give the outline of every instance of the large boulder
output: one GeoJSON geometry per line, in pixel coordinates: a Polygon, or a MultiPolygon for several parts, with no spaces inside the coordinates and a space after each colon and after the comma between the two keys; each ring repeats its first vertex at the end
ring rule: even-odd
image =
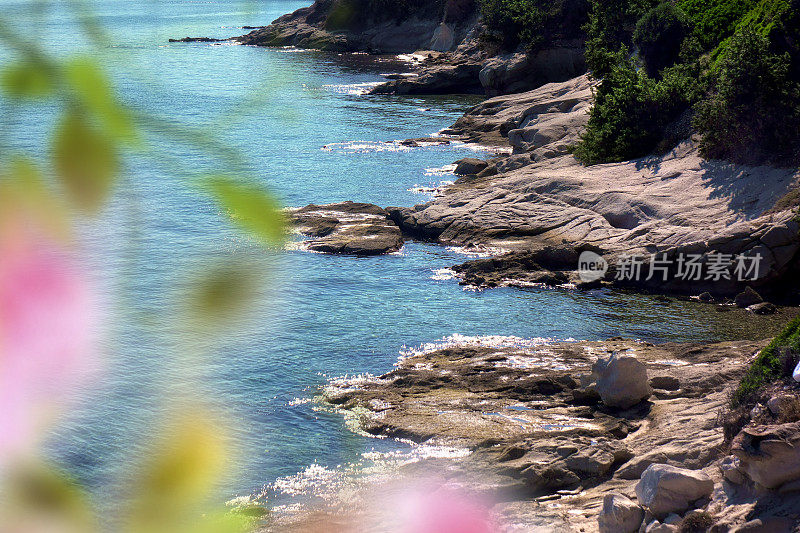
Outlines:
{"type": "Polygon", "coordinates": [[[749,478],[763,486],[772,489],[793,481],[800,479],[800,422],[775,425],[764,425],[745,428],[733,439],[731,452],[740,460],[740,468],[749,478]]]}
{"type": "Polygon", "coordinates": [[[630,499],[620,494],[609,494],[604,497],[602,509],[598,517],[598,524],[600,533],[632,533],[639,530],[644,518],[644,512],[642,508],[630,499]]]}
{"type": "Polygon", "coordinates": [[[595,388],[604,403],[609,407],[624,408],[629,408],[648,398],[652,393],[647,374],[646,366],[634,356],[628,353],[615,353],[605,359],[601,358],[592,366],[592,375],[596,378],[595,388]]]}
{"type": "Polygon", "coordinates": [[[652,464],[644,472],[635,489],[639,503],[645,507],[657,518],[664,517],[671,513],[680,513],[689,508],[691,502],[709,496],[713,491],[714,483],[708,475],[703,472],[685,469],[665,464],[652,464]]]}
{"type": "Polygon", "coordinates": [[[456,161],[456,167],[454,171],[455,175],[471,175],[479,173],[488,167],[488,163],[483,160],[475,158],[465,158],[460,160],[456,161]]]}

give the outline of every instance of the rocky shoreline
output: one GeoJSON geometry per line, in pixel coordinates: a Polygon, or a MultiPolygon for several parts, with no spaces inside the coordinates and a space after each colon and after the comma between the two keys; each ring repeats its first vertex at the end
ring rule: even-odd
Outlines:
{"type": "Polygon", "coordinates": [[[373,380],[327,388],[325,399],[358,420],[363,430],[374,435],[408,439],[420,443],[467,447],[470,455],[454,460],[413,466],[413,472],[432,471],[496,498],[493,510],[509,531],[674,532],[702,517],[714,531],[790,531],[800,520],[800,492],[793,492],[800,471],[781,476],[783,462],[800,459],[792,443],[794,422],[746,429],[731,443],[726,440],[722,420],[732,392],[751,360],[767,342],[740,341],[711,344],[654,344],[618,339],[595,342],[536,343],[525,345],[457,346],[418,353],[400,361],[396,369],[373,380]],[[760,455],[753,447],[760,435],[782,454],[760,455]],[[788,487],[778,494],[774,489],[782,484],[788,487]]]}
{"type": "MultiPolygon", "coordinates": [[[[332,0],[321,0],[231,41],[254,46],[293,46],[338,52],[411,53],[413,72],[388,77],[372,94],[480,93],[492,97],[469,110],[439,138],[507,148],[510,153],[484,160],[467,159],[456,162],[457,180],[429,202],[407,208],[347,202],[290,210],[289,217],[311,251],[361,256],[396,252],[410,239],[496,252],[494,256],[452,267],[461,283],[480,288],[543,285],[590,289],[609,287],[690,296],[717,303],[721,312],[735,305],[763,315],[776,311],[770,301],[790,304],[800,302],[800,221],[797,214],[798,168],[751,167],[702,158],[687,115],[669,125],[669,146],[647,158],[585,167],[570,152],[586,126],[593,96],[593,82],[586,74],[581,42],[557,41],[546,49],[506,51],[485,44],[481,23],[474,11],[457,9],[461,2],[448,1],[443,20],[439,13],[420,13],[402,20],[335,29],[329,22],[332,0]],[[697,275],[686,277],[689,257],[697,275]],[[582,258],[592,257],[588,275],[582,258]]],[[[456,460],[425,461],[409,467],[408,476],[433,472],[497,499],[493,509],[508,531],[657,532],[792,532],[800,525],[800,407],[795,386],[755,406],[747,418],[759,423],[737,428],[725,419],[741,377],[768,341],[654,345],[634,340],[612,339],[606,341],[458,346],[417,353],[400,361],[394,370],[375,379],[328,387],[324,399],[371,435],[466,448],[469,454],[456,460]]],[[[410,138],[405,146],[423,148],[428,142],[410,138]]]]}
{"type": "Polygon", "coordinates": [[[512,148],[512,153],[484,161],[472,159],[457,161],[457,180],[429,202],[411,207],[387,207],[386,214],[407,239],[418,239],[450,245],[499,251],[506,254],[490,260],[473,261],[455,268],[464,282],[481,288],[538,283],[554,286],[569,283],[581,287],[615,286],[662,293],[698,296],[708,292],[711,300],[724,301],[743,292],[748,287],[760,293],[753,305],[764,297],[786,303],[796,302],[800,294],[786,290],[800,270],[800,229],[792,196],[797,189],[800,172],[793,168],[752,167],[702,159],[695,141],[687,137],[669,152],[632,161],[584,167],[569,152],[585,124],[591,100],[591,82],[585,75],[564,82],[547,84],[532,91],[490,99],[474,107],[442,134],[458,140],[512,148]],[[579,277],[579,256],[587,250],[602,256],[609,266],[604,278],[588,281],[579,277]],[[681,277],[681,260],[695,256],[696,276],[681,277]],[[624,258],[638,258],[637,276],[620,274],[624,258]],[[713,276],[714,261],[727,260],[725,271],[713,276]],[[656,273],[652,263],[656,259],[666,266],[656,273]]]}

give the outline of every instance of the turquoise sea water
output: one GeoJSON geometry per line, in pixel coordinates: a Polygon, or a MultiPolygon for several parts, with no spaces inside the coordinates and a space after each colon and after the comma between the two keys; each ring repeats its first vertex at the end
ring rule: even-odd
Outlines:
{"type": "MultiPolygon", "coordinates": [[[[607,292],[581,293],[565,290],[503,288],[484,292],[463,291],[454,280],[436,279],[435,271],[467,259],[455,251],[426,243],[410,243],[397,255],[362,259],[289,251],[267,259],[262,275],[271,282],[249,327],[214,345],[198,396],[226,407],[243,450],[240,471],[233,473],[226,487],[227,496],[248,494],[315,463],[328,468],[358,460],[364,451],[402,448],[406,445],[366,438],[348,431],[339,415],[319,410],[309,401],[331,377],[390,371],[400,349],[455,335],[599,339],[620,335],[655,341],[712,340],[767,334],[762,322],[751,322],[745,330],[733,319],[706,306],[607,292]]],[[[412,205],[430,198],[409,189],[454,178],[431,171],[465,156],[483,153],[465,145],[404,150],[381,142],[430,135],[452,124],[476,99],[472,97],[364,97],[362,89],[398,67],[389,63],[317,52],[222,45],[167,43],[168,37],[239,35],[241,25],[261,25],[309,1],[170,0],[106,0],[90,4],[116,44],[101,48],[99,56],[112,73],[126,102],[155,115],[210,129],[243,152],[250,168],[288,207],[350,199],[386,205],[412,205]],[[240,100],[254,97],[253,103],[240,113],[240,100]]],[[[256,257],[264,252],[229,227],[209,200],[178,183],[182,173],[210,170],[208,157],[166,141],[156,158],[131,157],[127,162],[126,179],[117,189],[110,207],[83,232],[91,268],[110,303],[110,328],[103,348],[110,361],[102,386],[92,392],[88,405],[50,440],[50,451],[101,494],[111,479],[128,468],[129,452],[150,436],[145,426],[161,408],[163,391],[179,389],[182,376],[199,363],[184,355],[192,340],[182,333],[170,296],[193,265],[229,256],[233,251],[256,257]],[[163,164],[178,157],[184,166],[178,171],[163,164]]],[[[63,5],[56,3],[42,15],[27,14],[24,1],[3,1],[4,15],[50,49],[64,55],[88,49],[63,5]]],[[[41,139],[56,111],[46,106],[32,106],[14,111],[5,108],[3,141],[12,147],[45,151],[41,139]]]]}

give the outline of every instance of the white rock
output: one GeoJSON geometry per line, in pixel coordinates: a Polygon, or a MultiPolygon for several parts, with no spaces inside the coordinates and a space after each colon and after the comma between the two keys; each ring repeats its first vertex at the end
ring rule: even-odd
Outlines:
{"type": "Polygon", "coordinates": [[[685,469],[663,464],[652,464],[644,472],[635,489],[639,503],[645,507],[656,517],[664,517],[669,514],[682,512],[689,508],[690,502],[709,496],[713,490],[714,484],[710,477],[703,472],[685,469]]]}
{"type": "Polygon", "coordinates": [[[596,389],[605,404],[611,407],[628,408],[646,399],[653,393],[649,383],[646,367],[635,356],[625,353],[616,353],[605,359],[599,359],[594,365],[592,370],[597,379],[596,389]]]}
{"type": "Polygon", "coordinates": [[[800,382],[800,362],[798,362],[798,364],[795,368],[793,372],[793,377],[794,381],[799,382],[800,382]]]}
{"type": "Polygon", "coordinates": [[[632,533],[638,530],[644,518],[644,512],[642,508],[630,499],[620,494],[609,494],[604,497],[602,510],[598,516],[598,524],[600,533],[632,533]]]}

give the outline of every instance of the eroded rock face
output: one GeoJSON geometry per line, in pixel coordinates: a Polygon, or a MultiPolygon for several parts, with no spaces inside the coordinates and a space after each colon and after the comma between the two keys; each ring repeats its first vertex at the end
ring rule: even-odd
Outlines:
{"type": "Polygon", "coordinates": [[[324,253],[365,256],[386,254],[398,251],[403,246],[403,238],[399,228],[389,219],[385,210],[377,205],[349,202],[335,204],[319,205],[312,204],[290,212],[290,217],[299,232],[311,238],[303,243],[303,247],[309,250],[324,253]]]}
{"type": "Polygon", "coordinates": [[[317,0],[314,4],[278,18],[269,25],[232,40],[243,44],[261,46],[291,46],[339,52],[351,52],[364,51],[378,53],[398,53],[430,48],[432,44],[438,49],[450,49],[452,43],[462,39],[475,21],[468,21],[468,13],[460,16],[466,20],[458,20],[441,28],[441,12],[434,6],[411,13],[401,20],[373,18],[367,21],[362,14],[357,14],[349,23],[345,22],[339,27],[329,21],[330,14],[336,9],[336,2],[329,0],[317,0]]]}
{"type": "MultiPolygon", "coordinates": [[[[707,292],[706,300],[739,294],[749,285],[769,296],[800,272],[800,227],[791,210],[775,210],[776,203],[794,187],[800,175],[797,169],[744,166],[702,159],[695,141],[683,140],[669,153],[625,162],[585,167],[568,153],[584,129],[591,103],[591,83],[585,75],[564,82],[547,84],[528,92],[492,98],[472,108],[444,133],[482,144],[511,147],[515,153],[488,161],[494,174],[461,179],[427,204],[393,210],[392,215],[405,232],[443,243],[508,251],[496,264],[497,272],[479,274],[489,288],[499,280],[517,277],[515,263],[522,262],[524,255],[543,247],[592,247],[610,263],[603,283],[694,295],[707,292]],[[648,263],[653,253],[672,266],[662,275],[648,276],[648,264],[635,279],[626,278],[617,267],[624,257],[635,256],[648,263]],[[701,277],[681,275],[677,264],[684,258],[701,253],[701,277]],[[712,256],[732,259],[729,271],[723,276],[708,276],[712,256]],[[735,257],[759,258],[757,272],[736,271],[735,257]]],[[[562,276],[529,275],[524,270],[519,277],[522,282],[564,283],[562,276]]],[[[748,292],[739,305],[756,303],[748,292]]],[[[764,312],[772,309],[765,306],[752,311],[764,312]]],[[[563,271],[572,283],[574,277],[563,271]]]]}
{"type": "Polygon", "coordinates": [[[681,513],[689,508],[691,502],[710,496],[715,484],[708,475],[701,471],[689,470],[665,464],[652,464],[644,471],[640,480],[635,489],[639,503],[645,507],[656,517],[665,517],[671,513],[681,513]]]}
{"type": "Polygon", "coordinates": [[[734,439],[731,446],[731,451],[740,461],[739,468],[752,480],[767,488],[774,489],[786,484],[800,479],[800,422],[786,424],[749,427],[742,430],[734,439]]]}
{"type": "Polygon", "coordinates": [[[626,409],[633,406],[648,398],[653,393],[649,384],[646,366],[633,355],[624,353],[616,353],[605,359],[600,359],[592,366],[592,374],[595,379],[595,389],[606,406],[626,409]]]}
{"type": "Polygon", "coordinates": [[[638,531],[644,518],[644,510],[637,504],[625,496],[620,494],[607,494],[603,500],[602,509],[598,517],[598,524],[600,533],[632,533],[638,531]]]}

